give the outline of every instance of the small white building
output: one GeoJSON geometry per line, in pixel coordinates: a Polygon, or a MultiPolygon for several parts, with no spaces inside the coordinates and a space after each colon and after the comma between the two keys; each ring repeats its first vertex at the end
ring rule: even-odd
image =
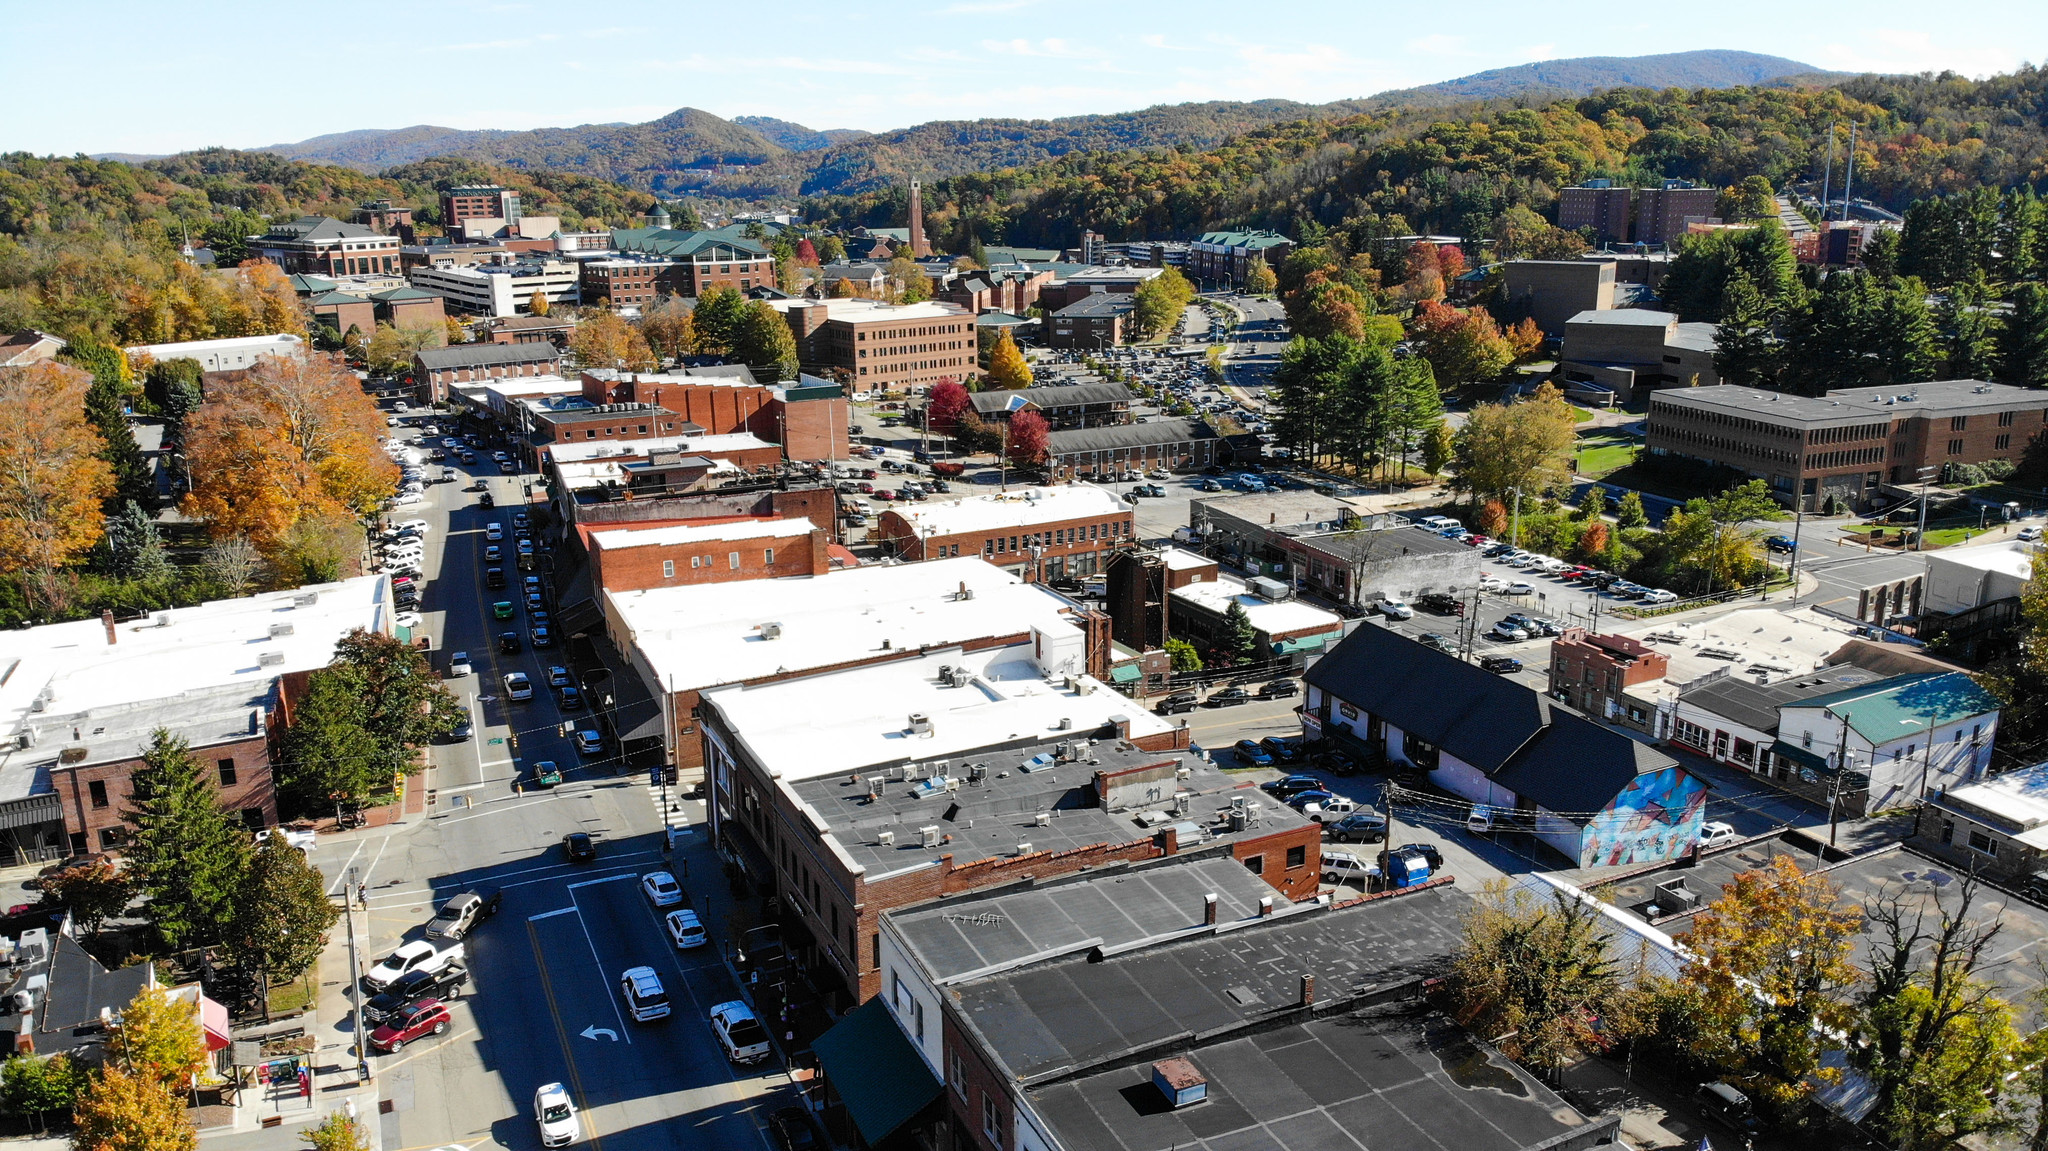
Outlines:
{"type": "Polygon", "coordinates": [[[1845,769],[1849,776],[1842,789],[1867,788],[1862,813],[1870,814],[1917,802],[1935,793],[1980,781],[1989,768],[2001,703],[1963,671],[1900,676],[1781,706],[1775,753],[1823,777],[1845,769]]]}
{"type": "Polygon", "coordinates": [[[2041,870],[2048,847],[2048,764],[2040,764],[1928,796],[1912,843],[1978,873],[1991,874],[2010,881],[2032,876],[2041,870]]]}
{"type": "Polygon", "coordinates": [[[2001,599],[2017,598],[2031,576],[2034,554],[2025,544],[2014,544],[1942,549],[1928,554],[1923,610],[1945,615],[1971,610],[2001,599]]]}
{"type": "Polygon", "coordinates": [[[304,360],[306,352],[306,342],[295,334],[264,335],[134,346],[123,349],[132,360],[147,357],[150,361],[161,362],[176,359],[191,359],[197,361],[205,373],[246,370],[265,357],[277,357],[304,360]]]}
{"type": "Polygon", "coordinates": [[[537,293],[544,294],[551,304],[580,303],[579,268],[574,262],[550,259],[453,267],[415,267],[411,272],[412,286],[444,295],[452,308],[493,317],[504,317],[530,312],[532,299],[537,293]]]}

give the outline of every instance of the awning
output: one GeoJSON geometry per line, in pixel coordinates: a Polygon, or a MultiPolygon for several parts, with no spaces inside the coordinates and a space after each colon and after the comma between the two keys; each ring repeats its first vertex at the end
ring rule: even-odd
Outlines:
{"type": "Polygon", "coordinates": [[[1132,662],[1113,666],[1110,670],[1111,682],[1118,684],[1136,683],[1142,679],[1143,673],[1139,664],[1132,662]]]}
{"type": "Polygon", "coordinates": [[[1316,635],[1285,640],[1274,645],[1274,652],[1281,655],[1321,651],[1329,642],[1342,638],[1341,632],[1328,632],[1316,635]]]}
{"type": "Polygon", "coordinates": [[[231,1045],[231,1029],[228,1009],[224,1006],[201,993],[199,997],[200,1019],[209,1051],[219,1051],[231,1045]]]}
{"type": "Polygon", "coordinates": [[[1824,757],[1782,740],[1777,740],[1772,744],[1771,752],[1779,758],[1800,766],[1831,775],[1835,770],[1824,757]]]}
{"type": "Polygon", "coordinates": [[[880,1143],[940,1095],[943,1087],[895,1021],[884,998],[876,997],[842,1018],[812,1044],[826,1079],[844,1104],[853,1123],[869,1147],[880,1143]]]}

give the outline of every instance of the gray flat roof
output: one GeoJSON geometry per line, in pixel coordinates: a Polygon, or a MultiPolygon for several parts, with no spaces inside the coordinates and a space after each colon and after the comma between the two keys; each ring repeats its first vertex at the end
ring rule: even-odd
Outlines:
{"type": "Polygon", "coordinates": [[[1772,683],[1760,684],[1733,674],[1679,694],[1682,702],[1737,721],[1759,731],[1775,732],[1778,722],[1778,707],[1855,686],[1875,683],[1886,677],[1851,665],[1827,667],[1772,683]]]}
{"type": "Polygon", "coordinates": [[[1590,1123],[1547,1087],[1440,1015],[1385,1008],[1303,1022],[1207,1044],[1181,1054],[1207,1079],[1205,1102],[1171,1110],[1152,1083],[1150,1059],[1140,1058],[1110,1070],[1026,1092],[1035,1110],[1065,1147],[1104,1151],[1363,1151],[1523,1151],[1587,1129],[1590,1123]]]}
{"type": "Polygon", "coordinates": [[[1608,326],[1652,327],[1666,327],[1678,318],[1672,313],[1642,309],[1592,309],[1579,312],[1571,317],[1566,323],[1608,326]]]}
{"type": "Polygon", "coordinates": [[[1176,856],[1135,867],[1065,877],[1019,891],[992,892],[983,897],[952,898],[938,904],[889,914],[892,924],[935,981],[944,981],[1037,955],[1089,945],[1116,947],[1205,925],[1205,895],[1216,895],[1218,924],[1258,917],[1261,899],[1272,899],[1277,911],[1293,906],[1290,900],[1229,855],[1203,857],[1176,856]]]}
{"type": "Polygon", "coordinates": [[[1477,554],[1477,549],[1410,526],[1368,530],[1329,532],[1302,532],[1297,537],[1300,543],[1348,560],[1366,556],[1377,559],[1386,559],[1409,555],[1477,554]]]}
{"type": "MultiPolygon", "coordinates": [[[[959,790],[918,798],[916,783],[898,778],[881,783],[879,796],[871,801],[866,774],[855,784],[848,773],[836,773],[783,784],[820,815],[851,861],[866,868],[869,879],[936,862],[940,854],[952,854],[956,868],[978,859],[1015,855],[1023,842],[1038,852],[1147,839],[1179,821],[1197,824],[1209,843],[1261,836],[1307,824],[1303,815],[1188,753],[1139,751],[1102,737],[1103,731],[1075,731],[1068,739],[1025,742],[947,759],[941,774],[963,779],[959,790]],[[1094,805],[1094,774],[1171,762],[1188,769],[1189,778],[1163,781],[1161,800],[1141,807],[1111,810],[1094,805]],[[1218,818],[1239,795],[1262,802],[1260,824],[1235,834],[1218,818]],[[1059,748],[1093,738],[1083,759],[1048,763],[1024,770],[1024,765],[1059,748]],[[1169,819],[1139,819],[1140,815],[1173,810],[1175,790],[1191,793],[1189,813],[1169,819]],[[941,843],[933,848],[922,847],[922,827],[939,827],[941,843]],[[980,782],[970,778],[977,763],[987,768],[980,782]],[[881,830],[894,833],[892,845],[878,843],[881,830]],[[1045,826],[1036,822],[1040,812],[1049,813],[1045,826]]],[[[1197,847],[1183,833],[1179,845],[1186,851],[1197,847]]],[[[929,764],[919,774],[930,778],[929,764]]]]}
{"type": "MultiPolygon", "coordinates": [[[[1314,975],[1316,999],[1331,1005],[1442,974],[1460,940],[1459,919],[1470,898],[1447,884],[1339,909],[1310,909],[1235,930],[1128,952],[1096,963],[1081,955],[1032,965],[953,987],[961,1015],[979,1031],[999,1070],[1026,1084],[1112,1066],[1136,1053],[1176,1040],[1252,1027],[1298,1006],[1303,975],[1314,975]]],[[[1086,1140],[1068,1146],[1094,1146],[1086,1140]]]]}
{"type": "Polygon", "coordinates": [[[1816,398],[1734,385],[1659,390],[1651,394],[1650,414],[1653,420],[1660,407],[1695,408],[1784,423],[1819,424],[1837,421],[1856,422],[1975,410],[1996,411],[2037,407],[2048,410],[2048,395],[2038,390],[1971,380],[1953,380],[1881,387],[1836,389],[1816,398]]]}

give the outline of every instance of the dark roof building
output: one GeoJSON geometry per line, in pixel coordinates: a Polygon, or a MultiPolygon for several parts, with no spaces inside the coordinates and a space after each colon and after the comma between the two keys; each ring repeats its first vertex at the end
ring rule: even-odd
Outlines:
{"type": "Polygon", "coordinates": [[[431,401],[446,399],[450,385],[514,377],[527,377],[559,374],[562,353],[550,342],[522,342],[518,343],[481,343],[422,349],[414,355],[415,384],[431,401]]]}
{"type": "Polygon", "coordinates": [[[1026,389],[972,392],[970,399],[977,414],[986,419],[1006,420],[1018,410],[1038,410],[1054,429],[1120,424],[1128,421],[1132,394],[1126,386],[1116,383],[1101,382],[1037,387],[1026,389]]]}
{"type": "Polygon", "coordinates": [[[1090,477],[1106,473],[1115,474],[1127,468],[1147,469],[1158,467],[1180,470],[1203,468],[1226,457],[1222,442],[1206,423],[1198,419],[1167,418],[1140,424],[1118,424],[1051,432],[1048,438],[1048,468],[1056,478],[1090,477]]]}
{"type": "Polygon", "coordinates": [[[1398,762],[1428,772],[1433,783],[1526,829],[1583,868],[1680,857],[1694,845],[1705,808],[1706,784],[1655,747],[1589,719],[1533,689],[1383,628],[1361,627],[1308,670],[1303,730],[1311,738],[1330,737],[1369,763],[1398,762]]]}
{"type": "Polygon", "coordinates": [[[267,233],[249,238],[249,249],[254,256],[276,263],[288,273],[311,274],[324,277],[373,274],[397,275],[401,269],[399,238],[378,234],[364,227],[321,216],[306,216],[293,221],[273,224],[267,233]]]}

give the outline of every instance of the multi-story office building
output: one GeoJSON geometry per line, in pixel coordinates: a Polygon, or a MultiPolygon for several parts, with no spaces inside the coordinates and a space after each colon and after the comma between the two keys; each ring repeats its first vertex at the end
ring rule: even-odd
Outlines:
{"type": "Polygon", "coordinates": [[[1241,285],[1254,262],[1261,259],[1270,267],[1277,267],[1292,250],[1293,241],[1272,231],[1249,230],[1245,231],[1214,231],[1205,233],[1189,245],[1185,265],[1187,273],[1200,282],[1233,286],[1241,285]]]}
{"type": "Polygon", "coordinates": [[[676,294],[697,297],[716,287],[729,287],[745,292],[757,287],[774,287],[775,278],[774,260],[763,243],[743,237],[737,228],[694,232],[662,228],[618,229],[612,233],[612,247],[621,253],[675,261],[673,272],[676,294]]]}
{"type": "Polygon", "coordinates": [[[321,216],[307,216],[285,223],[274,224],[267,233],[250,238],[249,245],[252,254],[281,266],[286,272],[336,276],[400,273],[400,240],[397,236],[381,235],[365,227],[321,216]]]}
{"type": "Polygon", "coordinates": [[[574,263],[552,260],[536,260],[521,262],[504,262],[461,267],[416,267],[409,272],[412,286],[443,295],[453,309],[499,318],[529,312],[535,293],[545,293],[551,305],[580,302],[578,269],[574,263]]]}
{"type": "Polygon", "coordinates": [[[1645,445],[1652,455],[1695,460],[1768,480],[1775,494],[1790,505],[1796,493],[1803,511],[1816,512],[1832,495],[1860,511],[1883,486],[1918,484],[1924,469],[1998,459],[2017,460],[2031,437],[2048,427],[2048,395],[2038,391],[1966,380],[1834,390],[1815,398],[1730,385],[1662,390],[1651,395],[1645,445]]]}
{"type": "Polygon", "coordinates": [[[824,376],[840,373],[859,391],[929,385],[944,379],[964,380],[978,374],[976,322],[971,314],[956,305],[934,302],[894,305],[863,299],[834,299],[815,301],[794,299],[768,301],[783,313],[793,332],[804,371],[824,376]]]}
{"type": "Polygon", "coordinates": [[[441,194],[442,225],[449,236],[461,235],[463,221],[471,219],[498,219],[510,222],[517,222],[522,215],[518,192],[497,186],[452,187],[441,194]]]}
{"type": "Polygon", "coordinates": [[[601,299],[618,308],[643,308],[654,303],[664,294],[680,294],[680,282],[683,278],[680,261],[640,256],[580,261],[580,293],[583,300],[594,302],[601,299]]]}
{"type": "Polygon", "coordinates": [[[1690,181],[1670,180],[1655,188],[1617,187],[1605,179],[1588,181],[1585,185],[1560,190],[1558,225],[1569,232],[1590,227],[1601,242],[1620,243],[1670,244],[1686,232],[1689,222],[1713,220],[1718,192],[1713,188],[1694,187],[1690,181]]]}

